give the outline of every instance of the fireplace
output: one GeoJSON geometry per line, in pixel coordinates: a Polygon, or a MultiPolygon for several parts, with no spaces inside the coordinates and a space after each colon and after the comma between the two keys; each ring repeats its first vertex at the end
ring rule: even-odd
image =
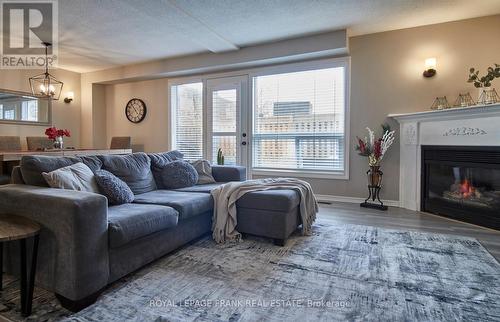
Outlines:
{"type": "Polygon", "coordinates": [[[500,230],[500,147],[454,146],[427,146],[423,145],[422,149],[421,188],[421,210],[478,225],[500,230]]]}

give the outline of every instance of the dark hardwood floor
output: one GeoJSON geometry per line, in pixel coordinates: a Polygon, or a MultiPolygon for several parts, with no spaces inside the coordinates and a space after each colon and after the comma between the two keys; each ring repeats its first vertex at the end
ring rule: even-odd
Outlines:
{"type": "Polygon", "coordinates": [[[498,231],[452,220],[439,216],[421,212],[417,212],[395,207],[389,207],[389,211],[381,211],[373,209],[362,208],[356,203],[340,203],[320,204],[320,210],[318,217],[334,223],[365,225],[385,228],[407,230],[413,230],[433,233],[448,234],[471,237],[478,239],[485,248],[500,262],[500,232],[498,231]]]}

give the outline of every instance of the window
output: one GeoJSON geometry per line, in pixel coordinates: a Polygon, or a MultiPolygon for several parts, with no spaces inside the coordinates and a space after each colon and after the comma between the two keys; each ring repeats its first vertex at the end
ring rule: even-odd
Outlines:
{"type": "Polygon", "coordinates": [[[203,108],[202,103],[203,85],[200,81],[196,83],[183,84],[171,86],[171,100],[172,122],[173,129],[172,134],[172,144],[173,148],[178,150],[184,154],[187,160],[203,159],[203,108]]]}
{"type": "Polygon", "coordinates": [[[253,77],[253,145],[252,161],[254,171],[258,173],[259,169],[280,171],[287,170],[299,170],[305,172],[335,172],[339,174],[344,174],[345,168],[345,126],[345,66],[339,67],[260,76],[253,77]]]}
{"type": "Polygon", "coordinates": [[[7,107],[3,107],[3,119],[8,120],[15,120],[15,111],[16,113],[15,107],[9,106],[5,106],[7,107]]]}
{"type": "Polygon", "coordinates": [[[24,121],[35,121],[35,123],[38,119],[38,101],[36,100],[29,100],[25,101],[21,101],[21,119],[24,121]]]}
{"type": "Polygon", "coordinates": [[[196,80],[177,79],[169,81],[172,148],[180,150],[188,160],[204,158],[215,163],[218,149],[222,149],[226,164],[237,164],[249,167],[254,175],[283,175],[341,179],[348,178],[348,157],[346,129],[348,98],[348,61],[343,59],[316,61],[219,74],[199,76],[196,80]]]}

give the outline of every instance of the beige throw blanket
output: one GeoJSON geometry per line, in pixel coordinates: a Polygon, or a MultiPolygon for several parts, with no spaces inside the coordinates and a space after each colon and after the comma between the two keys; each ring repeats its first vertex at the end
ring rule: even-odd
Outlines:
{"type": "Polygon", "coordinates": [[[288,178],[270,178],[266,179],[250,180],[242,182],[230,182],[218,187],[211,192],[214,200],[214,209],[212,229],[214,239],[217,243],[221,243],[227,240],[240,240],[241,234],[236,231],[237,221],[237,216],[236,201],[245,194],[251,192],[258,191],[282,189],[289,189],[296,190],[300,195],[300,213],[302,221],[302,232],[305,236],[310,233],[312,224],[316,218],[316,214],[318,211],[318,205],[310,185],[306,182],[298,179],[288,178]]]}

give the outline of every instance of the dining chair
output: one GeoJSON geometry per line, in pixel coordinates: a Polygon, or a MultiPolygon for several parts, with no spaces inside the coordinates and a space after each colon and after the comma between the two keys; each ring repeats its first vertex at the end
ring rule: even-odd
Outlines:
{"type": "Polygon", "coordinates": [[[53,141],[49,139],[46,137],[26,137],[28,151],[42,151],[53,147],[53,141]]]}
{"type": "Polygon", "coordinates": [[[110,147],[110,149],[130,149],[131,147],[131,137],[129,136],[125,136],[127,137],[112,137],[110,147]]]}
{"type": "Polygon", "coordinates": [[[21,149],[21,141],[19,136],[0,136],[0,151],[20,151],[21,149]]]}

